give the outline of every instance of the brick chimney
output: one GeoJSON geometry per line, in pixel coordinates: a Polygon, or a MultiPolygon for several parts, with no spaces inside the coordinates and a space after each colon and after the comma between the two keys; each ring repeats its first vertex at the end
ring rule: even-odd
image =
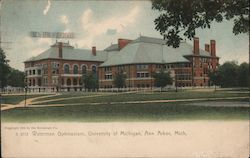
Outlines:
{"type": "Polygon", "coordinates": [[[210,52],[210,45],[209,44],[205,44],[205,51],[210,52]]]}
{"type": "Polygon", "coordinates": [[[198,37],[194,37],[193,42],[193,51],[194,55],[199,55],[199,38],[198,37]]]}
{"type": "Polygon", "coordinates": [[[211,56],[216,56],[216,41],[214,40],[210,40],[210,44],[211,50],[210,49],[211,53],[211,56]]]}
{"type": "Polygon", "coordinates": [[[121,49],[125,47],[128,43],[132,41],[133,40],[123,39],[118,39],[118,45],[119,49],[121,49]]]}
{"type": "Polygon", "coordinates": [[[92,55],[96,56],[96,47],[94,45],[92,48],[92,55]]]}
{"type": "Polygon", "coordinates": [[[58,52],[59,58],[63,59],[61,58],[63,58],[62,46],[63,46],[62,42],[58,42],[58,52]]]}

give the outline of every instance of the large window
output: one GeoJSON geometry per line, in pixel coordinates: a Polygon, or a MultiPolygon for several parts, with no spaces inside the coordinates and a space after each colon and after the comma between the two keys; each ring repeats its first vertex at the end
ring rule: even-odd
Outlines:
{"type": "Polygon", "coordinates": [[[76,74],[78,74],[78,66],[76,65],[74,65],[73,69],[73,73],[76,74]]]}
{"type": "Polygon", "coordinates": [[[67,63],[64,67],[64,72],[65,74],[69,74],[70,70],[69,71],[70,68],[68,64],[67,63]]]}
{"type": "Polygon", "coordinates": [[[148,78],[149,77],[149,73],[147,72],[137,72],[137,78],[148,78]]]}

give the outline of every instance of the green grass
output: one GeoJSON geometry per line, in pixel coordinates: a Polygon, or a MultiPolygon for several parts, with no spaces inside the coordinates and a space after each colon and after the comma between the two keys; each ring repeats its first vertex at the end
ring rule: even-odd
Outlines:
{"type": "Polygon", "coordinates": [[[249,114],[250,108],[245,107],[210,107],[198,106],[186,105],[183,103],[158,103],[156,104],[123,104],[117,105],[113,104],[93,105],[80,105],[60,107],[24,108],[19,108],[10,110],[2,111],[2,121],[7,122],[44,122],[59,121],[66,122],[64,121],[85,122],[107,122],[124,121],[122,122],[131,121],[160,121],[183,120],[245,120],[249,120],[249,114]]]}
{"type": "MultiPolygon", "coordinates": [[[[187,91],[183,91],[179,92],[165,92],[159,93],[161,92],[147,93],[135,93],[123,94],[119,93],[112,95],[102,96],[83,98],[72,99],[59,101],[54,101],[43,103],[40,104],[65,104],[84,103],[100,103],[98,102],[104,103],[115,102],[136,101],[157,100],[162,100],[183,99],[204,98],[214,98],[231,97],[246,96],[250,96],[247,94],[234,93],[220,92],[202,92],[187,91]]],[[[61,96],[57,96],[57,98],[67,98],[68,96],[63,95],[61,96]]],[[[50,98],[48,99],[54,99],[52,98],[54,97],[50,98]]]]}
{"type": "MultiPolygon", "coordinates": [[[[25,95],[3,95],[2,98],[1,103],[6,104],[17,104],[25,99],[25,95]]],[[[46,94],[36,94],[32,95],[27,95],[27,99],[29,98],[40,97],[38,96],[43,96],[46,94]]]]}

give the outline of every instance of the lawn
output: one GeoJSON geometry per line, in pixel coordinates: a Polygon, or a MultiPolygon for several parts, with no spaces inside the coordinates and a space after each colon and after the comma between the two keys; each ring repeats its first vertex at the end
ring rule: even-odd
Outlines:
{"type": "Polygon", "coordinates": [[[81,105],[58,107],[38,107],[34,108],[30,107],[24,108],[18,108],[10,110],[2,111],[2,121],[7,122],[50,122],[56,121],[63,122],[67,121],[82,122],[96,122],[135,121],[160,121],[183,120],[249,120],[250,107],[224,107],[194,106],[183,103],[158,103],[154,104],[148,103],[150,104],[113,104],[91,105],[81,105]]]}
{"type": "MultiPolygon", "coordinates": [[[[25,99],[25,95],[2,95],[1,103],[4,104],[17,104],[25,99]]],[[[30,98],[38,97],[46,95],[47,94],[33,94],[31,95],[27,95],[27,99],[30,98]]]]}
{"type": "MultiPolygon", "coordinates": [[[[150,93],[152,92],[144,93],[116,93],[112,94],[112,95],[108,94],[105,96],[88,97],[84,98],[79,98],[57,101],[50,101],[43,103],[37,103],[40,104],[65,104],[86,103],[104,103],[115,102],[136,101],[157,100],[162,100],[183,99],[204,98],[217,98],[230,97],[234,97],[249,96],[249,94],[221,92],[206,92],[186,91],[182,91],[178,92],[165,92],[159,93],[161,92],[156,92],[150,93]]],[[[65,98],[72,97],[72,95],[61,95],[63,96],[58,96],[49,98],[49,99],[58,98],[65,98]]],[[[82,95],[77,95],[80,96],[82,95]]]]}

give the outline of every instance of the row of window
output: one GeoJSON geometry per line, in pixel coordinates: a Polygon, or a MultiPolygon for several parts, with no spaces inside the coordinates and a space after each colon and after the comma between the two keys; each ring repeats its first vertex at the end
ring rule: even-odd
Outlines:
{"type": "Polygon", "coordinates": [[[147,72],[137,72],[137,78],[148,78],[149,77],[149,73],[147,72]]]}
{"type": "Polygon", "coordinates": [[[38,70],[30,70],[25,72],[27,76],[28,75],[41,75],[41,71],[42,72],[39,68],[38,70]]]}
{"type": "Polygon", "coordinates": [[[105,74],[105,76],[104,76],[106,80],[111,79],[112,79],[112,74],[105,74]]]}
{"type": "MultiPolygon", "coordinates": [[[[67,63],[65,66],[64,64],[64,72],[65,74],[69,74],[70,72],[70,67],[67,63]]],[[[74,74],[78,74],[79,72],[78,66],[76,65],[74,65],[73,68],[73,72],[74,74]]],[[[87,72],[87,67],[88,66],[84,65],[82,67],[82,74],[86,74],[87,72]]],[[[92,65],[92,69],[91,67],[92,71],[92,72],[96,73],[97,72],[97,68],[96,65],[92,65]]]]}
{"type": "Polygon", "coordinates": [[[190,75],[177,75],[176,78],[178,80],[191,80],[192,78],[192,76],[190,75]]]}
{"type": "MultiPolygon", "coordinates": [[[[158,64],[157,63],[156,68],[163,68],[165,69],[176,68],[191,67],[191,64],[189,63],[181,63],[179,64],[168,64],[166,65],[162,64],[158,64]]],[[[149,65],[145,64],[138,64],[137,66],[136,64],[136,69],[139,70],[147,70],[149,65]]],[[[125,65],[121,65],[117,67],[117,70],[120,71],[125,71],[125,65]]],[[[111,67],[105,67],[104,70],[106,72],[111,72],[111,67]]]]}

